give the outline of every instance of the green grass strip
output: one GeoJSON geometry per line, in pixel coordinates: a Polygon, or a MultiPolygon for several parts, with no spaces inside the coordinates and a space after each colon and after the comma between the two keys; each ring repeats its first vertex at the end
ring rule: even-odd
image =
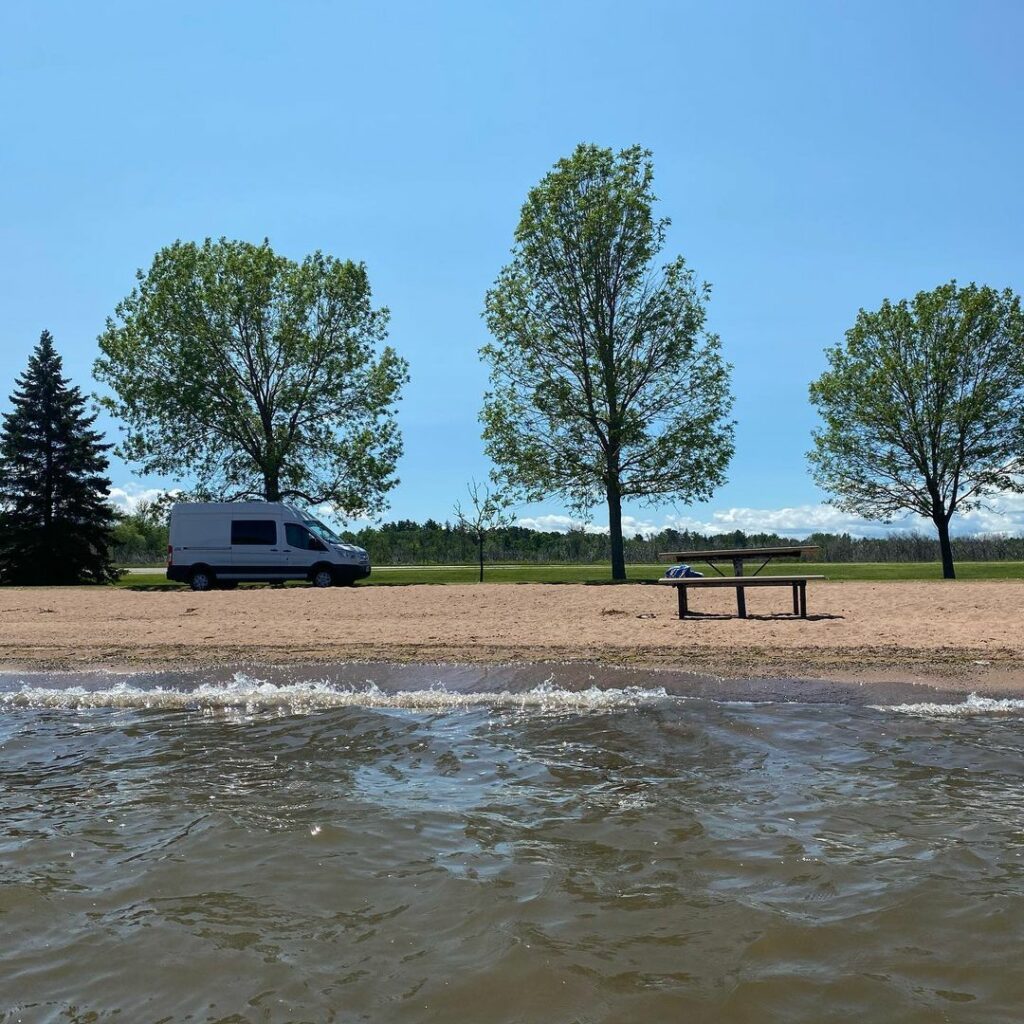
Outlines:
{"type": "MultiPolygon", "coordinates": [[[[941,580],[941,566],[937,563],[896,562],[892,563],[817,563],[785,561],[767,565],[760,575],[821,574],[834,581],[941,580]]],[[[609,564],[571,565],[520,564],[485,567],[485,582],[492,583],[610,584],[609,564]]],[[[374,567],[370,578],[357,586],[390,586],[420,584],[468,584],[478,581],[478,566],[451,566],[393,567],[374,567]]],[[[959,580],[1024,580],[1024,562],[1016,561],[958,562],[956,569],[959,580]]],[[[178,589],[184,585],[168,582],[162,572],[149,574],[132,574],[124,576],[115,586],[133,589],[178,589]]],[[[627,574],[631,582],[652,581],[664,575],[665,564],[627,566],[627,574]]],[[[712,573],[704,567],[694,565],[708,576],[712,573]]]]}

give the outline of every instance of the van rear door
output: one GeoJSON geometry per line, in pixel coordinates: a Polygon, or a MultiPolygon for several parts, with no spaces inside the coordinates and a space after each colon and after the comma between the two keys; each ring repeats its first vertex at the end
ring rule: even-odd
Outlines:
{"type": "Polygon", "coordinates": [[[280,534],[281,528],[278,519],[257,515],[236,515],[231,517],[231,577],[242,579],[286,579],[289,575],[288,562],[280,534]]]}
{"type": "Polygon", "coordinates": [[[171,557],[174,565],[184,570],[195,564],[209,565],[216,574],[229,570],[231,559],[229,528],[223,516],[189,508],[172,510],[170,521],[169,544],[172,548],[171,557]]]}

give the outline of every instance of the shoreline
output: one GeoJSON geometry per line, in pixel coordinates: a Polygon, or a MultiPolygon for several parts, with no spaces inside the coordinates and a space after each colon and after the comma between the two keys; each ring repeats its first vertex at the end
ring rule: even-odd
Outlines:
{"type": "Polygon", "coordinates": [[[354,691],[375,687],[388,694],[442,690],[453,695],[523,693],[543,687],[572,692],[595,689],[601,691],[623,689],[664,690],[667,696],[728,702],[830,704],[857,706],[913,704],[961,705],[970,696],[999,699],[1024,697],[1024,686],[1017,690],[954,679],[893,679],[888,675],[823,677],[722,675],[665,667],[627,666],[596,662],[509,662],[381,661],[354,659],[345,661],[276,663],[241,661],[205,665],[95,666],[60,669],[49,667],[15,668],[0,665],[0,695],[14,685],[30,687],[41,676],[57,691],[79,687],[87,691],[102,691],[105,683],[149,689],[188,690],[200,685],[224,688],[271,685],[284,688],[323,683],[354,691]]]}
{"type": "Polygon", "coordinates": [[[430,645],[336,645],[321,653],[297,646],[248,645],[244,652],[230,646],[222,649],[153,646],[142,649],[123,647],[56,656],[47,649],[11,650],[0,641],[0,673],[84,673],[137,674],[234,670],[264,667],[275,670],[298,669],[314,670],[346,665],[517,669],[527,667],[572,667],[699,676],[724,681],[756,681],[823,682],[840,685],[889,685],[929,686],[952,693],[984,692],[1024,697],[1024,660],[1015,658],[971,659],[929,651],[903,651],[894,657],[872,648],[837,651],[805,651],[803,658],[777,648],[731,655],[727,652],[703,652],[682,663],[677,656],[660,649],[624,651],[616,649],[549,649],[539,658],[535,649],[483,646],[455,649],[430,645]]]}
{"type": "Polygon", "coordinates": [[[783,613],[787,601],[776,594],[759,595],[747,621],[729,616],[731,591],[700,595],[707,615],[681,621],[674,614],[674,594],[655,587],[617,588],[532,584],[419,585],[399,588],[296,589],[195,593],[73,588],[4,588],[0,593],[0,673],[218,671],[230,666],[321,669],[342,664],[481,666],[491,669],[527,666],[581,667],[663,673],[712,680],[721,691],[812,691],[815,687],[925,690],[958,698],[972,692],[999,697],[1024,695],[1024,582],[820,583],[809,591],[810,617],[804,621],[783,613]]]}

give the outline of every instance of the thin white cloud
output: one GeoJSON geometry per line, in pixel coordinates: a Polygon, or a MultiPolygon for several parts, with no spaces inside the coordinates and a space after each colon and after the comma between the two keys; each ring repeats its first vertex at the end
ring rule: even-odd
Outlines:
{"type": "Polygon", "coordinates": [[[369,516],[363,515],[347,515],[342,511],[338,510],[332,502],[324,502],[311,508],[310,512],[315,518],[332,523],[340,529],[356,530],[373,525],[375,520],[369,516]]]}
{"type": "Polygon", "coordinates": [[[123,486],[110,488],[108,500],[119,509],[128,513],[133,512],[141,502],[152,502],[166,494],[174,492],[161,488],[147,488],[135,482],[128,482],[123,486]]]}
{"type": "MultiPolygon", "coordinates": [[[[930,521],[912,515],[888,524],[863,519],[822,503],[776,508],[735,507],[712,511],[707,518],[682,515],[668,515],[659,521],[623,516],[623,530],[628,537],[638,533],[649,536],[666,528],[712,535],[729,533],[740,530],[746,533],[772,533],[800,537],[816,532],[833,533],[848,533],[855,536],[884,536],[896,533],[915,532],[930,533],[934,528],[930,521]]],[[[1024,495],[1004,493],[992,500],[990,509],[978,509],[956,517],[953,523],[953,534],[969,536],[1024,533],[1024,495]]],[[[520,525],[539,530],[565,532],[573,526],[579,528],[580,522],[564,515],[544,515],[517,520],[520,525]]],[[[608,533],[608,526],[590,523],[585,527],[589,533],[608,533]]]]}
{"type": "Polygon", "coordinates": [[[1024,532],[1024,494],[1015,494],[1004,492],[988,503],[990,508],[977,509],[959,516],[955,522],[955,532],[974,535],[981,534],[1007,533],[1015,534],[1024,532]]]}
{"type": "Polygon", "coordinates": [[[686,517],[667,517],[666,525],[708,534],[721,534],[741,530],[746,533],[807,534],[814,532],[847,533],[859,535],[880,535],[897,530],[919,529],[923,524],[919,521],[904,521],[900,524],[891,526],[866,520],[821,503],[771,509],[764,508],[737,507],[713,511],[707,521],[686,517]]]}
{"type": "MultiPolygon", "coordinates": [[[[773,533],[801,538],[815,532],[848,533],[854,536],[880,536],[911,531],[931,534],[934,528],[930,521],[917,517],[909,517],[887,524],[866,520],[821,503],[775,508],[734,507],[712,511],[706,518],[671,514],[660,517],[622,516],[624,534],[629,538],[638,534],[649,536],[667,528],[713,535],[741,530],[746,533],[773,533]]],[[[957,516],[953,523],[953,534],[964,536],[1003,534],[1024,535],[1024,495],[1002,492],[989,502],[989,508],[979,509],[957,516]]],[[[609,526],[562,514],[553,513],[517,518],[516,525],[544,532],[566,532],[574,528],[590,534],[606,534],[609,526]]],[[[143,501],[152,501],[169,492],[164,489],[144,486],[135,480],[110,489],[110,502],[129,513],[143,501]]],[[[314,509],[314,515],[354,529],[376,521],[364,516],[343,517],[328,502],[314,509]]]]}
{"type": "Polygon", "coordinates": [[[554,532],[565,533],[571,530],[581,530],[587,533],[595,534],[608,532],[607,526],[601,527],[567,515],[553,514],[547,514],[534,517],[523,517],[515,519],[515,525],[525,528],[545,532],[554,532]]]}
{"type": "MultiPolygon", "coordinates": [[[[144,486],[136,481],[130,481],[120,486],[111,487],[108,496],[109,502],[125,513],[131,513],[143,502],[152,502],[166,495],[180,493],[180,489],[176,488],[169,489],[144,486]]],[[[316,517],[345,525],[368,525],[372,522],[369,517],[359,516],[347,517],[337,513],[333,505],[324,503],[311,510],[316,517]]]]}

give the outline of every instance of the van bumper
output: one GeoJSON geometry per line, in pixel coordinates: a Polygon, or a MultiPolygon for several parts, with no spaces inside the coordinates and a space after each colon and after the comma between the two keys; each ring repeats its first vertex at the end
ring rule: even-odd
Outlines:
{"type": "Polygon", "coordinates": [[[369,577],[371,574],[371,567],[368,565],[360,565],[354,567],[354,579],[363,579],[369,577]]]}
{"type": "Polygon", "coordinates": [[[172,565],[167,567],[166,574],[168,580],[175,582],[189,582],[190,568],[185,566],[172,565]]]}

